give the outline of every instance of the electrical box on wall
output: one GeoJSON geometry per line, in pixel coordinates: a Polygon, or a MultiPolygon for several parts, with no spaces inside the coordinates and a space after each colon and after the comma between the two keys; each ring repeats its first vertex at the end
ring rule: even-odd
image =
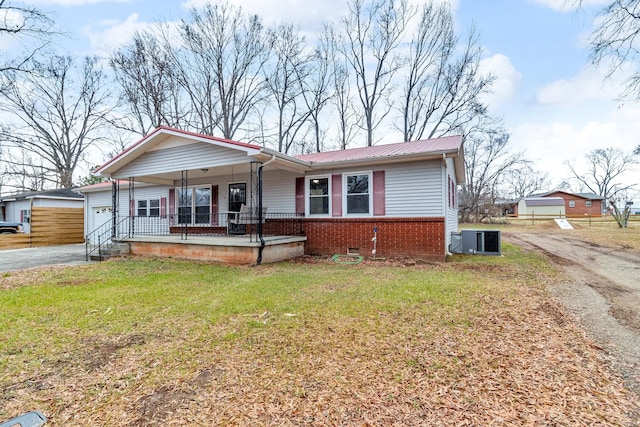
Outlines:
{"type": "Polygon", "coordinates": [[[463,230],[460,232],[452,233],[451,237],[450,252],[455,253],[490,255],[501,255],[501,244],[500,231],[496,230],[463,230]]]}

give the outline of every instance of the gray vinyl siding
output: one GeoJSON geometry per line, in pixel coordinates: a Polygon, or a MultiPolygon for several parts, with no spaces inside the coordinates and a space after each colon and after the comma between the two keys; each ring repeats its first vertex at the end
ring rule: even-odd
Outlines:
{"type": "MultiPolygon", "coordinates": [[[[447,197],[445,197],[446,214],[445,231],[445,239],[446,247],[448,250],[451,238],[451,233],[458,231],[459,226],[458,219],[458,203],[459,203],[457,191],[457,186],[456,184],[455,205],[452,209],[449,205],[447,201],[447,197]]],[[[454,163],[452,159],[447,159],[447,176],[453,180],[453,182],[456,182],[456,178],[454,172],[455,168],[454,163]]],[[[449,181],[446,178],[447,186],[449,181]]],[[[446,191],[444,195],[447,195],[446,191]]]]}
{"type": "Polygon", "coordinates": [[[296,175],[292,173],[284,171],[272,171],[265,172],[263,180],[263,205],[268,208],[267,213],[295,213],[295,183],[296,175]]]}
{"type": "Polygon", "coordinates": [[[442,182],[441,161],[418,162],[385,166],[385,190],[386,216],[444,216],[442,201],[443,199],[442,190],[443,186],[442,182]]]}
{"type": "Polygon", "coordinates": [[[240,151],[205,143],[196,143],[188,145],[168,148],[160,150],[147,152],[119,170],[113,177],[123,178],[156,174],[186,170],[215,167],[233,164],[247,163],[252,160],[245,153],[240,151]]]}
{"type": "Polygon", "coordinates": [[[100,192],[94,192],[85,194],[85,219],[86,225],[85,230],[85,234],[88,234],[102,224],[96,224],[94,220],[93,209],[99,207],[111,207],[112,205],[111,188],[100,192]]]}

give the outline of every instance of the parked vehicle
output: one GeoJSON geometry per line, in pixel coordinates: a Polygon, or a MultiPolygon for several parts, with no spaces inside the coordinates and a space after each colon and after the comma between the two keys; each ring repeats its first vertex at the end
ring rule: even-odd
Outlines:
{"type": "Polygon", "coordinates": [[[0,234],[13,234],[25,232],[23,230],[23,225],[22,223],[14,222],[0,221],[0,234]]]}

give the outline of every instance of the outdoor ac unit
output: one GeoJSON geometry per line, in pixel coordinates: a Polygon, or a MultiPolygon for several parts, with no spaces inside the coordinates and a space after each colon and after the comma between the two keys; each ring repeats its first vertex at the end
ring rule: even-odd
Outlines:
{"type": "Polygon", "coordinates": [[[501,255],[501,246],[500,231],[496,230],[463,230],[458,233],[452,233],[451,238],[450,251],[453,253],[477,254],[488,255],[501,255]]]}

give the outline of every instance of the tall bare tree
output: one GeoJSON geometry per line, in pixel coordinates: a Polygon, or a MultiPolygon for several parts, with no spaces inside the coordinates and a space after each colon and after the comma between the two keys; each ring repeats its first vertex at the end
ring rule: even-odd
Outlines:
{"type": "Polygon", "coordinates": [[[342,19],[343,35],[344,39],[338,46],[353,71],[364,118],[366,134],[367,146],[374,145],[374,131],[390,110],[391,90],[393,86],[393,79],[402,64],[402,59],[397,49],[400,45],[409,21],[415,11],[406,0],[372,0],[369,4],[362,0],[348,0],[349,14],[342,19]]]}
{"type": "Polygon", "coordinates": [[[192,100],[192,107],[199,112],[200,119],[199,130],[208,133],[213,133],[211,126],[215,126],[225,138],[233,139],[237,132],[247,125],[249,117],[265,97],[263,74],[263,66],[269,57],[270,39],[259,17],[246,15],[240,7],[235,7],[227,3],[213,4],[209,3],[201,8],[193,8],[190,14],[191,22],[182,22],[181,35],[185,46],[190,55],[180,58],[182,85],[188,90],[192,100]]]}
{"type": "Polygon", "coordinates": [[[521,199],[546,188],[549,184],[549,178],[547,173],[534,169],[532,161],[524,160],[519,163],[517,168],[512,168],[506,171],[502,179],[502,192],[505,197],[517,200],[521,199]]]}
{"type": "Polygon", "coordinates": [[[51,41],[52,37],[61,33],[55,27],[54,21],[45,13],[34,7],[26,6],[23,2],[0,0],[0,36],[14,40],[20,47],[15,55],[0,63],[0,72],[11,71],[28,71],[31,59],[51,41]]]}
{"type": "Polygon", "coordinates": [[[47,178],[57,186],[70,188],[73,184],[73,175],[78,163],[89,149],[102,141],[102,129],[108,122],[108,116],[114,107],[109,97],[110,89],[107,85],[106,77],[99,65],[97,58],[86,58],[80,66],[71,57],[61,56],[51,56],[45,62],[33,61],[31,73],[21,75],[14,72],[7,75],[7,89],[0,95],[0,110],[8,114],[8,120],[0,126],[0,138],[15,149],[29,152],[43,160],[44,166],[51,169],[54,173],[47,178]]]}
{"type": "Polygon", "coordinates": [[[176,71],[171,47],[165,31],[161,29],[159,33],[141,32],[135,34],[131,43],[115,52],[110,59],[110,65],[114,69],[116,81],[120,84],[123,103],[128,108],[129,118],[123,126],[128,130],[145,136],[149,131],[162,125],[174,127],[186,127],[189,123],[189,108],[183,100],[183,93],[176,77],[176,71]]]}
{"type": "Polygon", "coordinates": [[[634,188],[636,184],[623,184],[617,181],[638,162],[633,153],[629,154],[625,154],[622,150],[614,147],[610,147],[605,149],[595,149],[585,155],[585,159],[587,160],[586,171],[581,170],[571,162],[565,162],[571,173],[571,179],[589,191],[603,197],[607,200],[611,200],[616,198],[618,194],[634,188]]]}
{"type": "MultiPolygon", "coordinates": [[[[590,38],[591,50],[591,60],[595,63],[608,66],[610,75],[617,73],[624,64],[633,70],[627,81],[625,89],[621,96],[640,101],[640,51],[638,47],[640,42],[640,2],[636,0],[612,0],[599,14],[596,27],[593,31],[590,38]]],[[[582,4],[582,0],[576,0],[572,3],[582,4]]]]}
{"type": "Polygon", "coordinates": [[[466,181],[459,190],[459,211],[463,222],[480,221],[486,217],[483,207],[493,205],[498,195],[498,185],[507,172],[522,163],[523,157],[522,153],[512,153],[509,149],[508,143],[509,137],[505,130],[493,123],[487,123],[481,132],[474,132],[467,137],[465,143],[465,165],[466,181]]]}
{"type": "Polygon", "coordinates": [[[303,135],[307,121],[312,113],[305,102],[305,96],[312,96],[307,93],[308,81],[311,71],[311,64],[309,58],[304,52],[305,40],[291,24],[284,24],[275,29],[272,62],[265,70],[265,81],[273,106],[277,128],[275,132],[275,144],[280,152],[289,153],[295,143],[301,145],[305,143],[303,135]]]}
{"type": "Polygon", "coordinates": [[[335,68],[333,65],[335,58],[335,45],[325,32],[318,40],[318,44],[309,59],[309,74],[306,79],[303,79],[304,90],[302,92],[306,106],[309,112],[309,119],[312,130],[313,138],[316,152],[322,152],[324,145],[325,133],[322,128],[322,114],[333,95],[331,90],[335,68]]]}
{"type": "Polygon", "coordinates": [[[410,43],[402,99],[401,110],[403,121],[402,129],[404,140],[408,141],[445,135],[454,132],[461,133],[465,126],[479,114],[484,114],[486,109],[478,99],[487,92],[494,79],[490,76],[482,75],[478,71],[481,51],[476,31],[472,27],[463,48],[459,48],[459,40],[455,33],[455,27],[452,13],[448,5],[429,2],[422,7],[416,30],[410,43]]]}

